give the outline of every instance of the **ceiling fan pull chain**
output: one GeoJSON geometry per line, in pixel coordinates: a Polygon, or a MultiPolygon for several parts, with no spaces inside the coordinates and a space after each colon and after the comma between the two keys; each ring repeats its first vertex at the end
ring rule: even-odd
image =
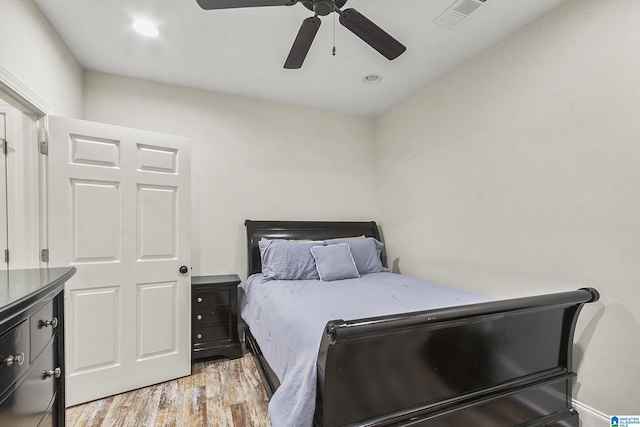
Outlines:
{"type": "Polygon", "coordinates": [[[332,55],[335,56],[336,56],[336,14],[334,14],[333,17],[333,44],[332,55]]]}

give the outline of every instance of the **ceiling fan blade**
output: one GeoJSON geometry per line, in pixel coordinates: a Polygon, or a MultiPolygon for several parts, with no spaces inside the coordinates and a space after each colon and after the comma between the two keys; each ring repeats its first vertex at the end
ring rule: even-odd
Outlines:
{"type": "Polygon", "coordinates": [[[289,69],[297,69],[301,68],[313,41],[321,25],[321,20],[317,17],[309,17],[304,20],[300,28],[289,54],[284,64],[284,68],[289,69]]]}
{"type": "Polygon", "coordinates": [[[200,7],[205,10],[250,7],[273,6],[288,6],[297,3],[297,0],[196,0],[200,7]]]}
{"type": "Polygon", "coordinates": [[[350,8],[340,12],[339,22],[389,60],[393,60],[405,52],[406,47],[363,15],[354,9],[350,8]]]}

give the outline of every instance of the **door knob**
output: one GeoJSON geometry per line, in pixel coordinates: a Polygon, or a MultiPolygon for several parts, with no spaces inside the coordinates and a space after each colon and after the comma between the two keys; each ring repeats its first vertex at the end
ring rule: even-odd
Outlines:
{"type": "Polygon", "coordinates": [[[179,272],[182,274],[186,274],[188,271],[188,267],[186,266],[182,266],[179,268],[179,272]]]}

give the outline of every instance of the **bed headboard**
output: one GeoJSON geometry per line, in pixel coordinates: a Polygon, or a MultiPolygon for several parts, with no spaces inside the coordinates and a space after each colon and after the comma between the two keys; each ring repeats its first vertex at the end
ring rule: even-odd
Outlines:
{"type": "MultiPolygon", "coordinates": [[[[298,240],[302,239],[321,240],[344,237],[353,237],[363,235],[367,237],[373,237],[381,241],[380,233],[375,221],[351,222],[309,221],[263,221],[245,220],[247,240],[248,256],[248,275],[261,272],[261,258],[258,243],[261,238],[274,239],[289,239],[298,240]]],[[[382,263],[386,266],[385,258],[383,249],[382,263]]]]}

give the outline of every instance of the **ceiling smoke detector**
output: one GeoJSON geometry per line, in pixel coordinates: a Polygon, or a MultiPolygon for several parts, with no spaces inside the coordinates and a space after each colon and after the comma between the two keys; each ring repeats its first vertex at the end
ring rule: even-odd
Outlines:
{"type": "Polygon", "coordinates": [[[362,81],[367,84],[375,84],[379,83],[382,79],[383,78],[379,75],[375,74],[371,74],[364,77],[363,77],[362,81]]]}

